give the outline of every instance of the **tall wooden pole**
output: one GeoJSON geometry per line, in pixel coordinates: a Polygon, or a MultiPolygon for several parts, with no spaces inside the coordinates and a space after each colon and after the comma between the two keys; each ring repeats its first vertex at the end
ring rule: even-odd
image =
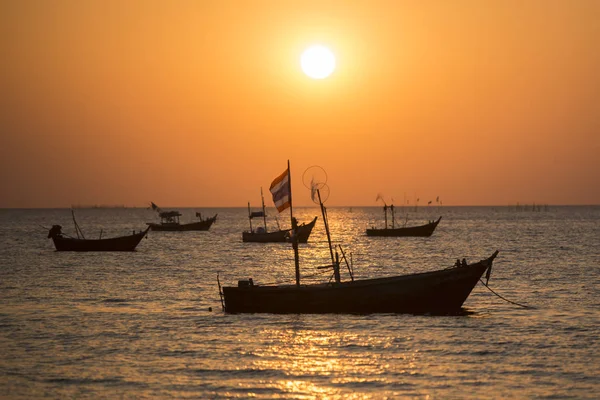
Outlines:
{"type": "Polygon", "coordinates": [[[388,229],[387,212],[387,204],[384,203],[384,213],[385,225],[385,229],[388,229]]]}
{"type": "Polygon", "coordinates": [[[266,214],[264,201],[263,190],[261,186],[261,188],[261,195],[262,207],[263,217],[264,223],[265,233],[269,231],[267,231],[266,214]]]}
{"type": "Polygon", "coordinates": [[[252,227],[252,218],[251,213],[250,202],[248,202],[248,213],[250,228],[250,233],[252,233],[253,232],[252,227]]]}
{"type": "Polygon", "coordinates": [[[80,234],[81,236],[81,238],[85,239],[85,237],[76,220],[73,209],[71,209],[72,213],[72,217],[75,227],[78,238],[80,238],[80,234]]]}
{"type": "Polygon", "coordinates": [[[320,190],[321,189],[317,189],[317,191],[319,202],[321,209],[327,237],[329,246],[332,263],[333,264],[335,264],[335,258],[334,260],[333,250],[330,233],[328,222],[328,219],[326,214],[326,210],[323,203],[321,199],[320,190]]]}
{"type": "Polygon", "coordinates": [[[291,175],[290,164],[289,160],[287,161],[288,167],[287,166],[288,174],[288,190],[289,194],[290,210],[290,214],[291,222],[293,222],[293,205],[292,200],[291,181],[291,175]]]}
{"type": "Polygon", "coordinates": [[[291,184],[291,174],[290,163],[288,159],[288,185],[290,208],[290,215],[292,231],[292,244],[294,252],[295,268],[296,286],[300,286],[300,281],[299,258],[298,248],[297,229],[297,222],[293,215],[293,208],[291,184]]]}

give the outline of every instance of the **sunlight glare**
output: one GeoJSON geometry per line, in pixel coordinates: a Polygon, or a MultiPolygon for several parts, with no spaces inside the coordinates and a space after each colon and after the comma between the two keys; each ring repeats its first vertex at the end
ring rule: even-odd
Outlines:
{"type": "Polygon", "coordinates": [[[336,66],[336,62],[335,57],[332,51],[326,47],[321,45],[315,45],[306,49],[301,56],[301,65],[302,69],[306,75],[314,79],[323,79],[329,76],[334,70],[336,66]]]}

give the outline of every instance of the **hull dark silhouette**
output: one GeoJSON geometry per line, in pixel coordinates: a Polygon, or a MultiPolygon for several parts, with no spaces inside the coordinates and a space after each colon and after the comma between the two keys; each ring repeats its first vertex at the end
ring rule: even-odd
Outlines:
{"type": "Polygon", "coordinates": [[[213,223],[216,221],[217,215],[213,216],[204,220],[190,223],[182,224],[178,222],[147,223],[151,230],[156,231],[205,231],[209,230],[213,223]]]}
{"type": "Polygon", "coordinates": [[[237,287],[223,287],[224,306],[227,313],[357,313],[363,314],[376,313],[447,314],[455,314],[460,312],[463,304],[483,274],[490,268],[498,250],[488,258],[474,264],[429,272],[382,278],[358,280],[348,282],[308,285],[265,286],[255,285],[250,281],[240,281],[237,287]]]}
{"type": "Polygon", "coordinates": [[[298,243],[307,243],[307,242],[314,227],[316,223],[318,217],[314,217],[314,219],[310,222],[311,223],[298,225],[297,230],[297,237],[298,243]]]}
{"type": "MultiPolygon", "coordinates": [[[[290,242],[291,229],[287,230],[281,230],[269,232],[262,232],[258,231],[250,232],[246,231],[242,233],[242,238],[243,242],[273,243],[280,242],[290,242]]],[[[317,216],[310,223],[297,226],[298,243],[307,243],[311,233],[317,221],[317,216]]]]}
{"type": "Polygon", "coordinates": [[[243,242],[269,243],[283,243],[288,241],[289,235],[289,230],[283,230],[268,232],[257,231],[252,232],[244,231],[242,234],[242,238],[243,242]]]}
{"type": "Polygon", "coordinates": [[[366,232],[367,236],[375,236],[398,237],[427,237],[431,236],[439,223],[442,217],[440,216],[437,220],[424,225],[411,227],[389,228],[376,229],[376,228],[367,229],[366,232]]]}
{"type": "Polygon", "coordinates": [[[53,241],[57,251],[73,251],[82,252],[105,251],[134,251],[137,246],[146,235],[150,228],[148,227],[145,231],[141,231],[132,235],[117,237],[102,239],[84,239],[67,237],[59,233],[49,235],[53,241]]]}

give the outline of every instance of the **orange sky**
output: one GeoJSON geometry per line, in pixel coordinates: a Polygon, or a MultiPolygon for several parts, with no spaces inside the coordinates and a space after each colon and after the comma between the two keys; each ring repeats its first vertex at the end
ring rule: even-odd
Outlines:
{"type": "Polygon", "coordinates": [[[68,207],[72,204],[121,204],[144,207],[151,200],[162,206],[245,206],[248,200],[258,205],[261,185],[266,189],[291,159],[295,205],[310,205],[309,193],[301,184],[302,171],[315,163],[327,169],[331,193],[328,205],[374,205],[378,192],[388,197],[428,200],[439,196],[446,205],[568,204],[600,204],[600,2],[595,0],[411,1],[42,1],[0,1],[0,192],[0,207],[68,207]],[[303,49],[316,42],[329,46],[337,57],[337,70],[326,80],[312,80],[303,74],[298,60],[303,49]]]}

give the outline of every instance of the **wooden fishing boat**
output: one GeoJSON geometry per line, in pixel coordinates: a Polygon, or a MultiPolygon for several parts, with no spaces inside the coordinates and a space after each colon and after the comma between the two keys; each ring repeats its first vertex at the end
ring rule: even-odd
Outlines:
{"type": "Polygon", "coordinates": [[[181,224],[179,217],[183,215],[178,211],[164,211],[157,206],[152,202],[151,204],[153,209],[158,212],[160,219],[160,223],[147,223],[151,230],[156,231],[208,231],[212,225],[216,221],[218,213],[211,217],[207,218],[203,218],[201,213],[196,212],[197,221],[181,224]]]}
{"type": "Polygon", "coordinates": [[[257,284],[252,281],[240,280],[237,287],[222,287],[225,312],[234,313],[400,313],[425,314],[459,314],[463,304],[483,274],[491,269],[492,263],[498,251],[486,259],[463,267],[455,267],[429,272],[390,277],[306,285],[282,285],[274,286],[257,284]]]}
{"type": "MultiPolygon", "coordinates": [[[[291,228],[286,230],[280,230],[268,232],[265,232],[263,227],[259,227],[251,231],[243,231],[242,236],[243,242],[257,242],[262,243],[285,242],[291,242],[291,228]]],[[[315,217],[311,222],[298,225],[297,229],[298,243],[307,243],[310,235],[317,221],[318,217],[315,217]]]]}
{"type": "MultiPolygon", "coordinates": [[[[384,201],[384,205],[383,209],[384,213],[384,219],[385,223],[384,228],[377,228],[373,227],[369,229],[366,229],[367,236],[402,237],[427,237],[431,236],[442,218],[441,216],[435,221],[429,221],[427,224],[419,226],[409,226],[395,227],[395,209],[392,203],[389,207],[384,201]],[[391,228],[388,224],[388,219],[387,215],[388,207],[391,211],[391,228]]],[[[378,195],[378,199],[384,200],[380,195],[378,195]]]]}
{"type": "MultiPolygon", "coordinates": [[[[451,267],[428,272],[389,277],[359,280],[354,280],[352,269],[345,256],[343,250],[339,247],[352,281],[342,282],[340,275],[340,258],[336,248],[334,255],[325,208],[321,199],[320,191],[317,189],[328,241],[332,264],[323,268],[332,268],[334,281],[328,283],[301,285],[297,241],[291,242],[294,253],[296,277],[296,285],[259,285],[252,279],[238,281],[238,286],[222,287],[218,279],[219,290],[224,311],[230,313],[357,313],[365,314],[374,313],[453,314],[460,313],[463,304],[485,272],[489,281],[493,261],[497,256],[498,250],[489,257],[473,264],[467,264],[466,260],[451,267]]],[[[290,213],[292,215],[291,198],[291,191],[288,187],[290,213]]],[[[287,173],[289,182],[289,161],[287,173]]]]}
{"type": "Polygon", "coordinates": [[[52,238],[57,251],[75,251],[79,252],[102,251],[134,251],[137,246],[146,235],[150,227],[143,231],[135,232],[131,235],[109,238],[89,239],[77,237],[79,238],[70,237],[62,233],[60,225],[53,225],[48,234],[48,238],[52,238]]]}
{"type": "MultiPolygon", "coordinates": [[[[291,229],[280,229],[273,231],[267,231],[266,212],[262,187],[261,190],[262,211],[251,211],[250,204],[248,201],[248,214],[250,229],[251,230],[242,232],[242,238],[243,242],[268,243],[272,243],[291,242],[291,229]],[[263,227],[253,228],[252,220],[258,217],[263,217],[263,227]]],[[[309,224],[304,223],[298,226],[296,232],[298,243],[307,243],[310,235],[316,223],[317,217],[315,217],[309,224]]]]}
{"type": "Polygon", "coordinates": [[[366,229],[367,236],[376,236],[399,237],[427,237],[431,236],[442,218],[441,216],[435,221],[431,221],[426,224],[419,226],[383,228],[378,229],[374,228],[366,229]]]}

